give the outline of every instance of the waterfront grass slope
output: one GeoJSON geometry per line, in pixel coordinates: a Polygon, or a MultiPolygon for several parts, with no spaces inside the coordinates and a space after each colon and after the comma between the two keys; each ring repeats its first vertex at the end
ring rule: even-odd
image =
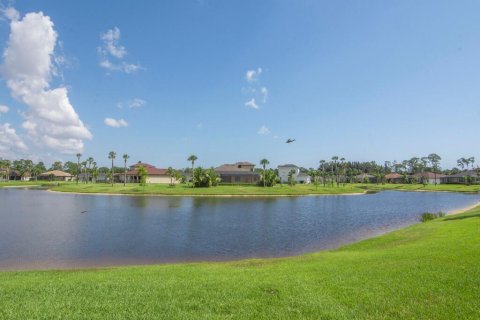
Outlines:
{"type": "Polygon", "coordinates": [[[129,319],[136,318],[175,319],[179,318],[214,319],[448,319],[479,319],[478,296],[480,285],[480,206],[465,213],[419,224],[378,237],[359,242],[335,250],[282,259],[257,259],[223,263],[201,263],[113,268],[92,270],[60,271],[0,272],[0,319],[14,319],[66,318],[71,319],[129,319]]]}
{"type": "Polygon", "coordinates": [[[221,185],[209,188],[196,188],[183,184],[172,186],[165,184],[149,184],[144,187],[134,184],[128,184],[124,187],[123,184],[115,184],[113,187],[108,184],[85,184],[66,183],[52,186],[52,191],[82,193],[125,194],[170,195],[221,195],[226,196],[230,195],[237,196],[259,195],[276,196],[319,195],[334,194],[360,194],[371,191],[393,190],[402,191],[438,191],[480,193],[480,185],[455,185],[451,184],[439,185],[405,184],[348,184],[337,186],[328,186],[308,184],[300,184],[292,186],[288,185],[277,185],[273,187],[265,187],[253,185],[221,185]]]}

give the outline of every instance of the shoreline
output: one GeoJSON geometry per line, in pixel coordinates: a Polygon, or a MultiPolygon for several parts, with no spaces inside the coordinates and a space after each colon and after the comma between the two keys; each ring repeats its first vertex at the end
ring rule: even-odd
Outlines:
{"type": "Polygon", "coordinates": [[[63,194],[87,195],[108,196],[140,196],[163,197],[222,197],[226,198],[237,197],[243,198],[252,197],[293,197],[316,196],[353,196],[366,195],[370,191],[366,191],[357,193],[340,193],[336,194],[330,193],[320,194],[322,193],[304,194],[164,194],[156,193],[158,194],[142,193],[116,193],[86,192],[61,191],[48,189],[45,191],[49,192],[63,194]]]}

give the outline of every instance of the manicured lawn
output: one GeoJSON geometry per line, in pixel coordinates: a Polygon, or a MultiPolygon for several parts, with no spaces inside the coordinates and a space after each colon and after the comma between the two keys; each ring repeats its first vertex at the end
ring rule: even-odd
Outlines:
{"type": "Polygon", "coordinates": [[[362,193],[366,190],[359,188],[359,185],[353,185],[347,184],[346,186],[334,187],[328,187],[309,185],[297,185],[293,186],[285,185],[277,185],[273,187],[264,187],[252,185],[224,185],[208,188],[194,188],[184,184],[180,184],[173,187],[166,184],[152,184],[142,187],[137,184],[127,184],[124,188],[123,184],[115,184],[113,187],[109,184],[83,184],[67,183],[51,189],[55,191],[89,193],[106,193],[129,194],[147,194],[170,195],[297,195],[320,194],[362,193]]]}
{"type": "Polygon", "coordinates": [[[109,269],[71,271],[0,272],[0,319],[243,319],[479,319],[480,267],[480,207],[467,213],[417,225],[335,250],[283,259],[262,259],[223,263],[203,263],[113,268],[109,269]]]}
{"type": "Polygon", "coordinates": [[[55,182],[41,181],[0,181],[0,188],[4,187],[8,187],[19,186],[17,187],[26,186],[24,187],[33,186],[48,186],[56,184],[55,182]]]}
{"type": "Polygon", "coordinates": [[[252,185],[221,185],[216,187],[206,188],[193,188],[188,185],[182,184],[173,187],[166,184],[152,184],[142,187],[137,184],[128,184],[124,188],[123,184],[115,184],[113,187],[109,184],[100,183],[96,184],[87,184],[63,183],[58,186],[51,187],[53,191],[88,193],[136,194],[178,195],[292,195],[335,194],[358,193],[363,193],[367,191],[395,190],[410,191],[440,191],[463,192],[480,192],[480,185],[467,186],[465,185],[440,185],[402,184],[346,184],[345,186],[335,187],[320,185],[316,187],[312,184],[308,185],[297,185],[293,186],[285,185],[277,185],[274,187],[264,187],[252,185]]]}

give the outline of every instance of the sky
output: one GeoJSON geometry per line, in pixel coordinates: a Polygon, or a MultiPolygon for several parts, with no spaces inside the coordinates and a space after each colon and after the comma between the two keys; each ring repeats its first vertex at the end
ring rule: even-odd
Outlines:
{"type": "Polygon", "coordinates": [[[397,161],[435,153],[441,155],[443,167],[455,166],[457,158],[475,156],[480,163],[479,139],[480,130],[480,1],[230,1],[196,0],[174,1],[0,1],[0,45],[2,52],[0,71],[0,158],[29,158],[39,161],[76,161],[75,153],[94,157],[99,165],[108,165],[108,151],[116,151],[118,155],[129,154],[131,163],[142,161],[161,167],[187,167],[189,154],[198,155],[197,165],[209,167],[239,161],[258,162],[266,157],[272,166],[291,163],[306,167],[316,167],[321,159],[329,159],[335,155],[354,161],[397,161]],[[285,144],[287,138],[295,139],[295,143],[285,144]]]}

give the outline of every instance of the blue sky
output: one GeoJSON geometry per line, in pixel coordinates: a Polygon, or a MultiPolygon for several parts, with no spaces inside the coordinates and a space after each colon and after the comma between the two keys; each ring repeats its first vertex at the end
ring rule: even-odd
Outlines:
{"type": "MultiPolygon", "coordinates": [[[[71,154],[79,150],[87,157],[92,155],[99,164],[108,164],[107,153],[113,149],[119,154],[128,153],[133,163],[139,160],[161,166],[183,167],[188,165],[186,158],[193,153],[198,155],[198,165],[213,166],[242,160],[256,162],[265,157],[273,164],[294,163],[307,167],[317,166],[320,159],[328,159],[333,155],[344,156],[347,160],[368,161],[402,160],[435,152],[442,156],[444,167],[454,166],[457,158],[474,156],[480,161],[477,141],[480,134],[480,2],[476,1],[256,1],[147,1],[140,3],[112,1],[22,1],[2,4],[5,17],[0,22],[0,39],[4,52],[0,85],[0,106],[8,106],[8,112],[0,112],[0,157],[30,156],[48,162],[58,159],[65,161],[75,159],[71,154]],[[20,94],[8,80],[19,81],[13,73],[16,62],[5,57],[5,51],[11,46],[12,22],[21,24],[26,14],[42,12],[44,17],[32,16],[32,24],[15,38],[26,42],[38,23],[46,26],[46,16],[52,23],[57,38],[51,40],[54,50],[48,75],[41,74],[49,83],[31,96],[20,94]],[[36,122],[35,117],[52,104],[39,106],[29,100],[47,95],[56,88],[64,88],[72,109],[65,111],[59,103],[58,111],[73,117],[74,134],[71,124],[62,139],[53,143],[49,135],[62,123],[51,118],[36,122]],[[18,13],[17,18],[7,14],[6,8],[14,8],[18,13]],[[296,143],[285,145],[286,138],[296,138],[296,143]],[[30,120],[36,125],[34,129],[24,123],[30,120]],[[13,129],[16,143],[10,143],[13,129]]],[[[13,54],[30,47],[27,43],[16,43],[13,54]]]]}

